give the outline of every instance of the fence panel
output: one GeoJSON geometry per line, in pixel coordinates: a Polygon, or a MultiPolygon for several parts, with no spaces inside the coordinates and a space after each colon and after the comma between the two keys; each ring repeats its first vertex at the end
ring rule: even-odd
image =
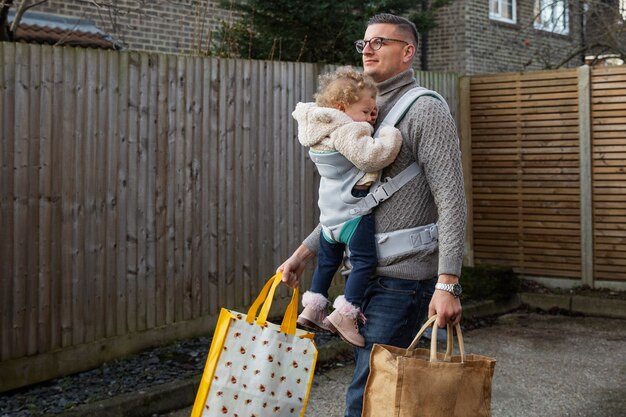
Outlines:
{"type": "Polygon", "coordinates": [[[473,250],[475,263],[509,265],[521,274],[543,278],[566,278],[592,285],[612,285],[626,282],[626,212],[624,208],[626,197],[626,67],[615,67],[557,71],[547,71],[525,74],[505,74],[470,77],[473,216],[473,250]]]}
{"type": "Polygon", "coordinates": [[[0,370],[3,390],[97,365],[101,361],[171,339],[208,333],[221,306],[244,308],[276,267],[316,224],[316,175],[305,151],[295,140],[296,125],[290,114],[297,101],[311,100],[320,67],[313,64],[264,62],[111,52],[6,43],[0,43],[0,241],[0,370]],[[60,366],[38,366],[46,363],[64,363],[60,366]]]}
{"type": "Polygon", "coordinates": [[[595,271],[595,279],[615,280],[626,281],[626,199],[626,66],[610,68],[594,68],[591,72],[591,102],[593,147],[592,152],[594,221],[595,271]]]}
{"type": "Polygon", "coordinates": [[[473,194],[474,258],[476,263],[510,265],[520,274],[567,278],[580,278],[579,150],[578,141],[578,87],[576,70],[523,74],[510,74],[472,77],[470,82],[471,96],[472,179],[473,194]]]}

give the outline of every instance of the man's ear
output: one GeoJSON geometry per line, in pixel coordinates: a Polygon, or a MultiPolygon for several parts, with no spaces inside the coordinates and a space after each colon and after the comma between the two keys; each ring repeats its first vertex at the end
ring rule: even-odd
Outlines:
{"type": "Polygon", "coordinates": [[[414,57],[416,53],[416,47],[411,44],[407,44],[404,49],[403,62],[410,62],[414,57]]]}

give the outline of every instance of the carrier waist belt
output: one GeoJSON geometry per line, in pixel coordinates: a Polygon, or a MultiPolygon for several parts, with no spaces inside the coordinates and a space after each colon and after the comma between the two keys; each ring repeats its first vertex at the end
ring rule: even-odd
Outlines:
{"type": "Polygon", "coordinates": [[[383,259],[408,253],[422,246],[438,240],[438,227],[436,223],[409,229],[403,229],[386,233],[377,233],[375,236],[377,244],[378,258],[383,259]]]}

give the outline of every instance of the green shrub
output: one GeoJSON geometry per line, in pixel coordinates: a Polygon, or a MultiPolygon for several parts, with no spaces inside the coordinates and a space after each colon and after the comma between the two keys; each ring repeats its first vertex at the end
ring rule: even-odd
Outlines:
{"type": "Polygon", "coordinates": [[[521,280],[513,271],[512,267],[507,267],[483,265],[472,267],[463,267],[460,281],[463,288],[462,299],[478,300],[491,299],[495,301],[506,301],[521,290],[521,280]]]}

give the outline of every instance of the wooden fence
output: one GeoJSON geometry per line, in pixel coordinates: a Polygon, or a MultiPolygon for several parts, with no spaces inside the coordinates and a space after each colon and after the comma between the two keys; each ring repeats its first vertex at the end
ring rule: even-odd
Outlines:
{"type": "MultiPolygon", "coordinates": [[[[101,362],[179,338],[210,334],[221,306],[246,309],[262,284],[316,224],[316,172],[295,137],[296,126],[290,114],[298,100],[311,100],[321,69],[319,65],[126,53],[6,43],[0,43],[0,370],[0,391],[97,366],[101,362]]],[[[456,115],[458,77],[453,74],[420,74],[424,85],[442,92],[456,115]]],[[[288,294],[283,287],[278,305],[288,294]]]]}
{"type": "Polygon", "coordinates": [[[613,286],[626,283],[626,121],[626,66],[618,67],[553,71],[477,76],[464,79],[461,84],[464,95],[461,102],[464,137],[471,171],[470,191],[472,195],[471,240],[470,249],[476,264],[510,265],[520,274],[564,283],[563,279],[578,284],[613,286]]]}

